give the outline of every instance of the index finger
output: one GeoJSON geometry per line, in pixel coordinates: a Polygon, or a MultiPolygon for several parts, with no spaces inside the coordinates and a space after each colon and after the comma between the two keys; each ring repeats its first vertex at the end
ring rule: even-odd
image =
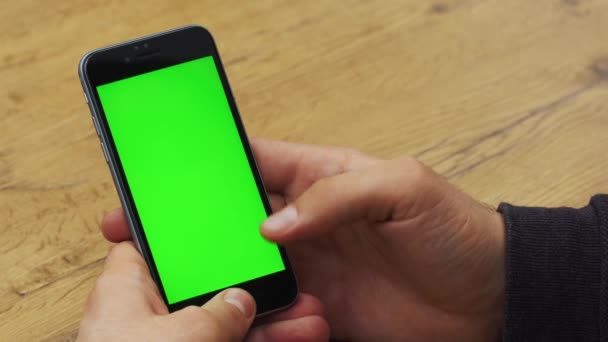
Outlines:
{"type": "Polygon", "coordinates": [[[300,147],[296,144],[269,140],[257,138],[252,138],[250,141],[252,150],[256,160],[257,165],[265,185],[268,192],[283,193],[283,191],[290,183],[293,175],[296,173],[298,161],[301,157],[300,147]]]}
{"type": "Polygon", "coordinates": [[[250,142],[259,169],[267,189],[269,193],[287,194],[291,192],[299,192],[299,188],[306,187],[318,179],[338,174],[348,170],[361,168],[374,163],[374,159],[352,149],[338,147],[302,144],[254,138],[250,142]]]}

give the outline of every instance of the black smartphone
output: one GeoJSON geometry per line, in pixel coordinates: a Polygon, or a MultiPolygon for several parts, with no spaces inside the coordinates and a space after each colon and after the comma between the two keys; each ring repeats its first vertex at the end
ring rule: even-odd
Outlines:
{"type": "Polygon", "coordinates": [[[260,225],[272,211],[213,38],[204,27],[188,26],[92,51],[80,60],[79,74],[95,128],[128,220],[133,238],[148,265],[170,312],[189,305],[200,305],[225,288],[240,287],[250,292],[257,302],[258,315],[285,308],[295,301],[299,289],[284,248],[264,239],[259,232],[260,225]]]}

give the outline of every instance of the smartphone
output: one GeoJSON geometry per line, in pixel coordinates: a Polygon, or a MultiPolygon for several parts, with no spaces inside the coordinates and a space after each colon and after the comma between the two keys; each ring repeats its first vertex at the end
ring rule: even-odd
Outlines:
{"type": "Polygon", "coordinates": [[[79,74],[94,126],[101,141],[102,149],[128,220],[134,242],[147,263],[160,292],[171,312],[189,305],[200,305],[225,288],[238,287],[245,289],[255,298],[259,315],[286,308],[295,301],[298,291],[297,284],[285,250],[281,247],[264,239],[259,232],[260,225],[272,211],[213,38],[204,27],[188,26],[99,49],[86,54],[80,61],[79,74]]]}

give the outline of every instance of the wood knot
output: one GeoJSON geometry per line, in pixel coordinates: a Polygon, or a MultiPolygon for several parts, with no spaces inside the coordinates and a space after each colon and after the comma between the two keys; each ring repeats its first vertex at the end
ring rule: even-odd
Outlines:
{"type": "Polygon", "coordinates": [[[430,9],[430,13],[435,14],[443,14],[449,12],[450,9],[448,5],[444,3],[434,3],[431,7],[430,9]]]}
{"type": "Polygon", "coordinates": [[[8,93],[8,97],[12,102],[16,104],[20,104],[24,102],[24,96],[19,93],[13,91],[8,93]]]}
{"type": "Polygon", "coordinates": [[[604,81],[608,81],[608,56],[604,57],[603,57],[596,60],[591,64],[590,68],[596,76],[600,79],[604,81]]]}

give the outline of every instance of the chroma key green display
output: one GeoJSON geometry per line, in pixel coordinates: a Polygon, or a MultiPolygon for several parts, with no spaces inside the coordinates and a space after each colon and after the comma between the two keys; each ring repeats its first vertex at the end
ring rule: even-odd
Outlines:
{"type": "Polygon", "coordinates": [[[209,56],[98,86],[97,91],[147,240],[167,298],[170,304],[281,271],[285,269],[278,247],[262,238],[258,228],[267,215],[243,146],[213,58],[209,56]]]}

